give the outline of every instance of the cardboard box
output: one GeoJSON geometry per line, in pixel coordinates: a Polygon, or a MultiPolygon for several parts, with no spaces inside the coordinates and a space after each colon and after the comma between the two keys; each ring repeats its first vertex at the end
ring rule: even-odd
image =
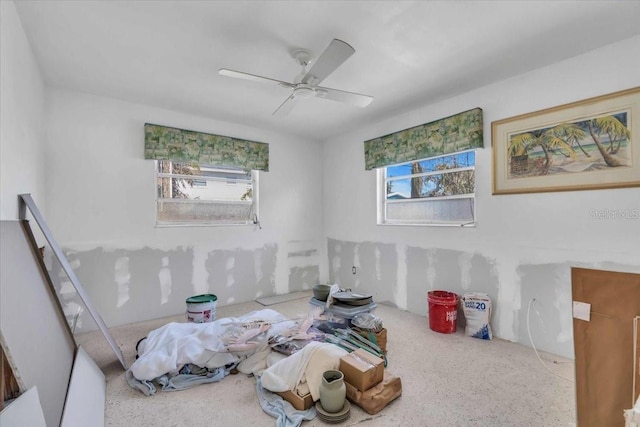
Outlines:
{"type": "Polygon", "coordinates": [[[339,369],[344,375],[344,381],[352,385],[357,389],[361,391],[365,391],[373,387],[382,381],[384,376],[384,360],[362,349],[359,349],[340,358],[340,365],[339,369]]]}
{"type": "Polygon", "coordinates": [[[371,341],[371,333],[375,339],[375,343],[381,348],[384,353],[386,353],[387,337],[387,332],[386,328],[382,328],[379,332],[374,333],[368,330],[359,328],[354,326],[353,330],[363,337],[371,341]]]}
{"type": "Polygon", "coordinates": [[[306,410],[310,408],[314,403],[313,399],[311,394],[309,393],[303,396],[299,396],[295,391],[288,391],[284,392],[274,392],[288,402],[291,403],[294,408],[298,410],[306,410]]]}
{"type": "Polygon", "coordinates": [[[359,406],[369,414],[373,415],[378,413],[392,401],[401,395],[402,391],[402,387],[400,378],[385,371],[383,381],[370,389],[364,392],[356,389],[353,385],[346,383],[346,395],[348,400],[359,406]]]}

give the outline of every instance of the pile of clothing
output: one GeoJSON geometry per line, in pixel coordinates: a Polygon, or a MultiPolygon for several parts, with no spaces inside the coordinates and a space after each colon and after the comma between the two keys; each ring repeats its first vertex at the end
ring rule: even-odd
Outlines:
{"type": "Polygon", "coordinates": [[[170,323],[152,331],[137,343],[137,359],[125,373],[128,384],[148,396],[156,394],[158,387],[163,391],[181,390],[201,384],[221,381],[233,371],[255,376],[257,393],[261,407],[267,413],[277,418],[277,426],[299,426],[303,420],[313,419],[316,415],[315,406],[303,411],[296,410],[276,393],[292,391],[301,396],[311,394],[314,401],[319,400],[319,391],[323,372],[338,369],[341,357],[347,354],[353,344],[363,344],[352,336],[326,334],[313,327],[314,322],[322,320],[322,310],[313,310],[305,317],[291,320],[271,309],[253,311],[243,316],[223,318],[209,323],[170,323]]]}
{"type": "MultiPolygon", "coordinates": [[[[311,312],[306,318],[291,320],[271,309],[263,309],[235,318],[231,317],[219,319],[209,323],[170,323],[152,331],[137,344],[137,359],[125,373],[129,385],[147,395],[155,394],[158,386],[163,390],[181,390],[200,384],[223,380],[235,368],[241,373],[261,376],[266,369],[282,359],[284,368],[275,368],[266,373],[264,386],[271,391],[295,390],[300,384],[307,388],[305,370],[311,360],[310,369],[318,371],[328,364],[322,361],[329,358],[337,360],[345,351],[333,345],[314,341],[322,338],[321,333],[314,333],[312,326],[316,312],[311,312]],[[272,351],[273,347],[289,348],[301,342],[305,345],[290,357],[272,351]]],[[[313,390],[313,397],[317,398],[318,381],[313,380],[309,390],[313,390]]]]}

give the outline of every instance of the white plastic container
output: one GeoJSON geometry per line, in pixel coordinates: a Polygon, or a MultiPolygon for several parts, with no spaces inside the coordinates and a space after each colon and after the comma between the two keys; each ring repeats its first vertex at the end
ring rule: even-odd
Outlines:
{"type": "Polygon", "coordinates": [[[187,298],[186,303],[187,307],[186,316],[188,322],[197,323],[208,323],[214,321],[216,316],[217,296],[213,294],[201,294],[203,295],[198,295],[187,298]]]}

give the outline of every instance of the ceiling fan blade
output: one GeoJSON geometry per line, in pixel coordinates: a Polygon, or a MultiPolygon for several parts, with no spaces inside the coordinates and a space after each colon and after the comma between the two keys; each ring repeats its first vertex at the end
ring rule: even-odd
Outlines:
{"type": "Polygon", "coordinates": [[[316,87],[316,97],[344,103],[354,106],[361,107],[365,107],[370,104],[374,97],[371,96],[329,88],[321,87],[316,87]]]}
{"type": "Polygon", "coordinates": [[[219,75],[230,77],[243,79],[260,82],[273,82],[285,87],[294,88],[292,87],[296,86],[290,83],[257,75],[252,74],[223,68],[219,70],[219,75]]]}
{"type": "Polygon", "coordinates": [[[322,54],[311,64],[313,64],[311,68],[303,78],[301,83],[316,85],[321,82],[334,71],[354,53],[355,53],[355,49],[348,44],[338,39],[333,39],[332,41],[322,54]]]}
{"type": "Polygon", "coordinates": [[[293,93],[272,113],[272,115],[277,116],[284,116],[288,114],[293,108],[297,101],[293,93]]]}

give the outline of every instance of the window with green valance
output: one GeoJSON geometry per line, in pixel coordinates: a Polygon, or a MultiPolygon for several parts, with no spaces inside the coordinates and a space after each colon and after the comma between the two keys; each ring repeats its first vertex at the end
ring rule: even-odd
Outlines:
{"type": "Polygon", "coordinates": [[[365,160],[365,169],[368,170],[405,162],[448,154],[470,149],[483,147],[483,131],[482,108],[476,108],[455,115],[400,131],[364,142],[365,160]]]}
{"type": "Polygon", "coordinates": [[[145,159],[168,160],[179,162],[193,162],[210,165],[236,167],[246,170],[254,170],[269,171],[269,144],[204,133],[146,123],[145,128],[145,159]]]}

